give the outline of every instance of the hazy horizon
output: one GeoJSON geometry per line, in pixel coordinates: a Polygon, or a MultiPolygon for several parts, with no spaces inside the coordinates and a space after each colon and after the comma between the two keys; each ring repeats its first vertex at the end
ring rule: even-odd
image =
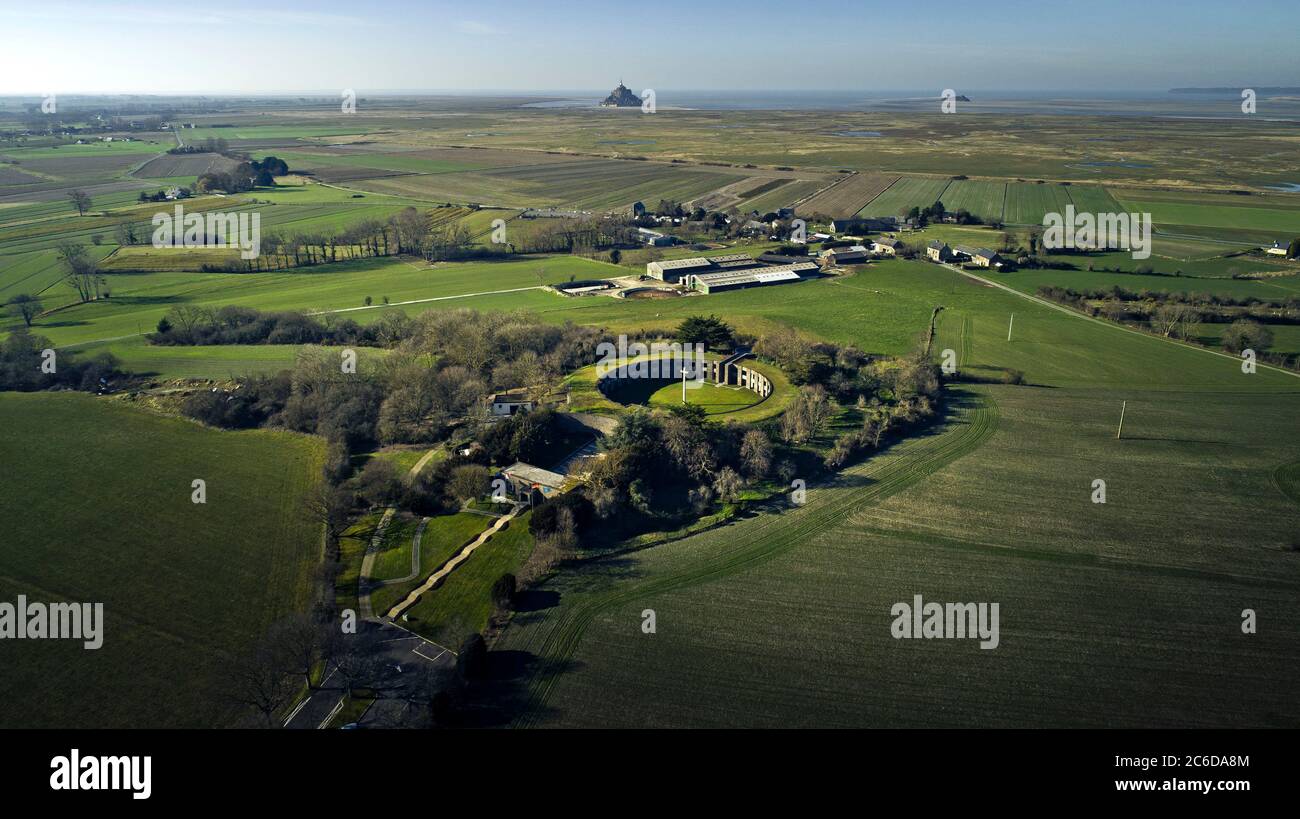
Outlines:
{"type": "Polygon", "coordinates": [[[1269,34],[1296,30],[1300,9],[1290,2],[1251,0],[1225,14],[1222,5],[1201,1],[1136,5],[1118,0],[1043,11],[1041,4],[1012,0],[991,7],[939,0],[919,9],[878,2],[858,2],[827,10],[756,0],[739,8],[703,7],[680,0],[667,0],[652,7],[623,2],[567,4],[559,8],[512,2],[477,9],[441,1],[377,0],[362,7],[339,0],[291,0],[271,9],[250,0],[230,0],[218,9],[142,0],[109,6],[80,0],[55,0],[37,5],[4,0],[6,63],[14,68],[0,72],[0,95],[296,95],[354,89],[359,93],[561,94],[612,87],[621,78],[631,87],[691,91],[856,91],[873,94],[898,89],[1075,93],[1163,91],[1174,87],[1300,85],[1300,67],[1288,45],[1269,34]]]}
{"type": "MultiPolygon", "coordinates": [[[[384,97],[423,96],[530,97],[560,98],[580,95],[605,95],[621,81],[615,78],[608,86],[577,88],[353,88],[359,96],[384,97]]],[[[658,94],[731,94],[755,96],[773,94],[836,95],[875,95],[882,99],[939,98],[940,89],[834,88],[793,88],[773,86],[749,88],[656,88],[658,94]]],[[[341,89],[327,88],[283,88],[258,90],[198,89],[169,92],[63,90],[60,97],[133,97],[182,98],[192,96],[272,99],[309,96],[336,97],[341,89]]],[[[1100,98],[1140,98],[1171,93],[1175,88],[1077,88],[1031,89],[979,88],[966,87],[958,90],[963,96],[981,95],[987,98],[1048,97],[1055,95],[1071,95],[1078,100],[1093,96],[1100,98]]],[[[1254,83],[1240,86],[1213,86],[1225,93],[1235,93],[1241,87],[1261,88],[1281,86],[1300,88],[1300,84],[1254,83]]],[[[0,98],[27,98],[38,100],[45,94],[30,91],[0,92],[0,98]]],[[[642,90],[640,85],[623,80],[635,94],[642,90]]],[[[1212,86],[1183,86],[1182,88],[1207,88],[1212,86]]]]}

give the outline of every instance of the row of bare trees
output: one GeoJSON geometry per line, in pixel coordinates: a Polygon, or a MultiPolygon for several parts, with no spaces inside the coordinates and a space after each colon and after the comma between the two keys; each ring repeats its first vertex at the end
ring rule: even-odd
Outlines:
{"type": "Polygon", "coordinates": [[[261,255],[257,258],[231,264],[232,268],[253,271],[286,269],[367,258],[397,255],[416,255],[429,262],[449,260],[472,254],[475,237],[468,227],[458,222],[437,226],[428,212],[409,207],[387,220],[372,218],[362,220],[335,230],[323,230],[294,234],[272,234],[263,238],[261,255]]]}
{"type": "Polygon", "coordinates": [[[571,253],[584,254],[600,249],[638,244],[637,226],[625,222],[603,219],[560,218],[556,219],[537,220],[526,230],[517,231],[520,235],[511,238],[509,244],[517,251],[527,253],[571,253]]]}

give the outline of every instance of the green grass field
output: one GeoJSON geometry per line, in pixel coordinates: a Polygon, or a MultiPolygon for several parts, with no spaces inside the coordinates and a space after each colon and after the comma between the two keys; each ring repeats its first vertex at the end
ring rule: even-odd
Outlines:
{"type": "MultiPolygon", "coordinates": [[[[426,446],[411,446],[395,445],[368,455],[354,456],[354,462],[359,459],[363,463],[353,463],[357,466],[363,465],[364,460],[372,457],[387,460],[392,463],[400,475],[405,475],[431,450],[426,446]]],[[[441,448],[434,449],[434,454],[429,463],[434,463],[446,457],[447,451],[441,448]]]]}
{"type": "MultiPolygon", "coordinates": [[[[1006,200],[1004,212],[1001,217],[1006,224],[1042,225],[1044,214],[1049,213],[1064,214],[1066,205],[1071,204],[1073,189],[1058,185],[1041,185],[1030,183],[1009,183],[1006,187],[1006,200]]],[[[1090,202],[1095,198],[1085,194],[1080,198],[1090,202]]],[[[1083,207],[1076,205],[1076,210],[1083,207]]]]}
{"type": "MultiPolygon", "coordinates": [[[[373,611],[382,614],[403,599],[429,576],[458,553],[495,520],[490,516],[465,511],[457,513],[430,518],[421,537],[420,568],[415,579],[402,583],[397,583],[372,590],[371,597],[373,611]]],[[[405,577],[410,573],[412,540],[416,526],[402,526],[402,535],[385,538],[384,551],[376,558],[375,577],[379,579],[391,579],[405,577]]]]}
{"type": "Polygon", "coordinates": [[[34,641],[6,646],[8,659],[0,670],[8,704],[0,717],[6,727],[165,727],[221,725],[231,720],[231,704],[223,692],[223,666],[258,637],[275,618],[309,606],[309,575],[321,552],[320,529],[301,512],[300,502],[319,476],[324,445],[308,437],[282,432],[217,432],[183,420],[155,415],[117,401],[78,394],[0,394],[0,448],[6,468],[0,480],[0,507],[10,532],[0,553],[0,598],[12,602],[19,593],[34,601],[102,602],[105,620],[103,648],[92,652],[71,641],[34,641]],[[206,480],[207,504],[191,503],[194,479],[206,480]]]}
{"type": "MultiPolygon", "coordinates": [[[[709,383],[687,389],[688,402],[705,406],[706,414],[724,416],[721,420],[752,423],[780,415],[794,398],[795,389],[783,372],[776,366],[749,358],[743,364],[768,377],[773,392],[765,399],[747,390],[709,383]]],[[[597,389],[597,365],[592,365],[573,372],[565,381],[571,400],[569,405],[573,411],[601,414],[619,414],[636,405],[648,405],[666,408],[681,403],[681,381],[667,383],[660,379],[627,379],[617,387],[618,391],[608,398],[597,389]]],[[[647,357],[629,358],[629,364],[647,357]]],[[[719,356],[708,354],[715,361],[719,356]]]]}
{"type": "MultiPolygon", "coordinates": [[[[913,207],[928,207],[942,198],[949,183],[949,179],[903,177],[873,199],[858,212],[861,216],[898,216],[904,214],[913,207]]],[[[954,209],[949,204],[945,201],[945,208],[954,209]]]]}
{"type": "MultiPolygon", "coordinates": [[[[445,264],[432,267],[391,258],[367,259],[349,263],[253,274],[165,272],[105,276],[112,290],[111,299],[72,306],[38,320],[32,330],[50,337],[57,345],[78,344],[150,332],[173,305],[185,303],[218,307],[230,303],[266,310],[332,310],[362,308],[365,297],[370,295],[377,307],[342,314],[363,322],[374,318],[385,296],[393,302],[446,297],[496,290],[525,288],[567,281],[571,276],[579,279],[599,277],[614,267],[573,257],[536,257],[521,261],[445,264]]],[[[11,319],[1,326],[11,330],[15,321],[11,319]]],[[[562,301],[560,296],[544,294],[554,301],[562,301]]]]}
{"type": "Polygon", "coordinates": [[[1254,297],[1266,300],[1285,299],[1295,292],[1294,288],[1300,280],[1284,279],[1250,279],[1206,278],[1187,276],[1165,276],[1080,270],[1019,270],[1011,273],[992,275],[998,280],[1026,293],[1035,293],[1040,286],[1051,285],[1070,288],[1081,291],[1117,287],[1132,291],[1142,291],[1180,293],[1201,293],[1244,298],[1254,297]]]}
{"type": "Polygon", "coordinates": [[[533,539],[528,530],[529,512],[515,519],[480,547],[436,588],[426,593],[406,613],[403,625],[440,644],[454,647],[463,638],[484,628],[491,613],[490,587],[503,574],[517,572],[532,551],[533,539]]]}
{"type": "Polygon", "coordinates": [[[376,554],[372,576],[378,580],[387,580],[406,576],[410,572],[412,540],[420,521],[418,517],[398,513],[389,524],[376,554]]]}
{"type": "Polygon", "coordinates": [[[1237,196],[1171,191],[1128,190],[1111,191],[1127,210],[1135,212],[1150,212],[1159,230],[1171,234],[1201,236],[1265,244],[1274,240],[1286,242],[1300,234],[1300,204],[1294,196],[1270,195],[1237,196]]]}
{"type": "Polygon", "coordinates": [[[753,518],[650,550],[618,565],[598,565],[554,584],[560,606],[516,621],[500,646],[538,664],[538,674],[510,682],[523,702],[515,725],[663,727],[800,726],[1297,726],[1300,716],[1286,681],[1300,656],[1294,556],[1281,548],[1300,511],[1268,485],[1269,466],[1284,456],[1267,437],[1296,398],[1175,398],[1145,393],[1141,428],[1126,442],[1113,439],[1114,395],[999,387],[956,396],[965,403],[948,429],[934,438],[914,440],[813,492],[803,509],[753,518]],[[890,637],[890,607],[921,592],[927,600],[1000,602],[1000,648],[983,652],[971,641],[897,641],[890,637]],[[1237,628],[1244,607],[1270,612],[1275,631],[1247,637],[1237,628]],[[1111,489],[1105,507],[1089,502],[1090,481],[1105,476],[1111,489]],[[1273,415],[1274,424],[1262,429],[1239,419],[1246,407],[1273,415]],[[643,635],[638,627],[645,608],[655,609],[659,633],[643,635]],[[1201,467],[1207,457],[1222,462],[1217,479],[1201,467]]]}
{"type": "MultiPolygon", "coordinates": [[[[1109,213],[1120,212],[1122,208],[1108,190],[1104,187],[1091,185],[1071,185],[1068,192],[1071,203],[1075,205],[1076,210],[1081,212],[1102,213],[1109,213]]],[[[1042,224],[1041,218],[1033,224],[1042,224]]]]}
{"type": "Polygon", "coordinates": [[[952,182],[943,192],[941,198],[947,211],[952,212],[965,210],[985,221],[999,221],[1003,219],[1004,205],[1008,187],[1006,183],[1000,182],[969,180],[958,180],[952,182]]]}

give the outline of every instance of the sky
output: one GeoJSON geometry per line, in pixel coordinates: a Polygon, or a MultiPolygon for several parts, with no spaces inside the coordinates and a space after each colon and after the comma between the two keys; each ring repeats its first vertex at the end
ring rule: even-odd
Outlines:
{"type": "Polygon", "coordinates": [[[0,94],[149,93],[260,93],[356,90],[359,94],[417,90],[526,91],[607,89],[623,78],[632,89],[861,90],[957,89],[1138,91],[1190,86],[1300,85],[1300,55],[1293,38],[1300,27],[1300,3],[1295,0],[1186,1],[1142,0],[928,2],[717,0],[498,2],[288,0],[199,2],[138,0],[0,0],[0,94]]]}

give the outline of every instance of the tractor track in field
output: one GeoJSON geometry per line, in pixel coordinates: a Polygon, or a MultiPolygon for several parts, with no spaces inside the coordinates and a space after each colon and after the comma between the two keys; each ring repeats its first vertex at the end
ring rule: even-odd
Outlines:
{"type": "Polygon", "coordinates": [[[960,349],[958,364],[959,368],[967,365],[971,360],[972,355],[973,331],[972,317],[968,314],[962,314],[961,320],[960,337],[959,345],[960,349]]]}
{"type": "MultiPolygon", "coordinates": [[[[881,467],[869,460],[848,469],[840,474],[870,478],[870,482],[859,488],[830,494],[835,482],[811,488],[807,505],[763,518],[760,531],[739,548],[716,554],[689,568],[667,576],[635,583],[582,601],[566,611],[542,639],[536,653],[541,662],[528,684],[524,707],[514,722],[514,727],[532,727],[591,623],[601,614],[632,601],[712,581],[745,571],[792,549],[805,540],[832,527],[865,504],[877,502],[907,488],[978,448],[997,428],[998,408],[988,394],[973,394],[974,406],[957,412],[940,431],[927,438],[906,441],[898,445],[907,449],[881,467]]],[[[718,529],[698,537],[717,536],[718,529]]]]}

